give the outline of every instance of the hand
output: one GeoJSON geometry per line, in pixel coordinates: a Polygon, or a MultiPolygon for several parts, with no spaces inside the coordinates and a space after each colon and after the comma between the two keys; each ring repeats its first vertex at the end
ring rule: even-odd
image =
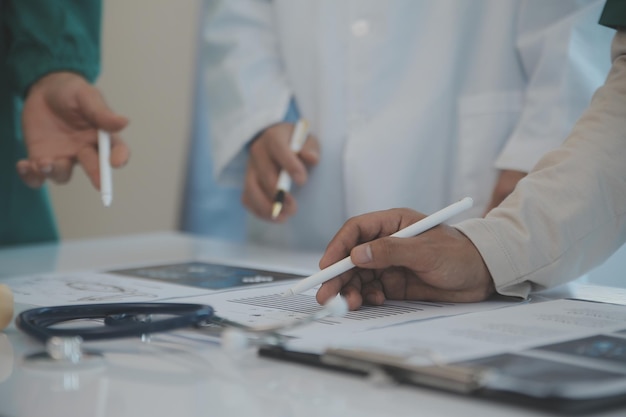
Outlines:
{"type": "Polygon", "coordinates": [[[319,264],[320,268],[324,268],[350,255],[353,262],[357,267],[323,284],[317,294],[317,301],[322,304],[339,293],[346,297],[350,310],[358,309],[364,303],[379,305],[386,300],[413,300],[463,302],[473,302],[487,299],[495,290],[491,276],[479,252],[469,239],[455,228],[445,225],[440,225],[417,236],[409,238],[396,238],[388,236],[426,216],[410,209],[393,209],[365,214],[349,219],[330,242],[319,264]]]}
{"type": "MultiPolygon", "coordinates": [[[[290,148],[290,140],[294,125],[286,123],[279,123],[268,128],[250,145],[249,156],[242,199],[243,205],[260,219],[271,220],[271,212],[276,189],[276,185],[281,169],[286,169],[295,184],[301,186],[306,183],[308,175],[307,169],[317,164],[319,159],[319,143],[314,136],[309,135],[299,153],[295,154],[290,148]]],[[[297,204],[295,198],[287,192],[281,213],[275,221],[282,222],[297,211],[297,204]]]]}
{"type": "Polygon", "coordinates": [[[99,91],[78,74],[67,72],[55,72],[41,78],[30,88],[25,101],[22,116],[24,138],[29,158],[19,161],[16,168],[22,179],[29,186],[35,188],[40,187],[47,178],[57,183],[65,183],[70,179],[74,165],[80,163],[95,188],[99,189],[99,166],[97,146],[97,128],[111,133],[111,165],[116,168],[125,165],[129,158],[129,150],[117,133],[129,123],[126,118],[115,113],[107,106],[99,91]]]}
{"type": "Polygon", "coordinates": [[[498,206],[515,188],[518,182],[528,174],[525,172],[510,170],[501,170],[499,176],[491,196],[491,199],[483,215],[483,217],[492,209],[498,206]]]}

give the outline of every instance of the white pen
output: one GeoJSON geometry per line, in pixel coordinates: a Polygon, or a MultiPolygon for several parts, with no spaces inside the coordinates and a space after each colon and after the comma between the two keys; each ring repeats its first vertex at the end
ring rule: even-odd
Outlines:
{"type": "Polygon", "coordinates": [[[112,186],[112,171],[110,163],[110,153],[111,145],[109,133],[99,130],[98,131],[98,146],[100,174],[100,191],[103,204],[107,207],[111,205],[113,196],[112,186]]]}
{"type": "MultiPolygon", "coordinates": [[[[473,203],[473,198],[467,197],[442,209],[406,227],[391,235],[393,237],[405,238],[415,236],[428,230],[444,222],[454,216],[472,207],[473,203]]],[[[295,285],[288,289],[282,296],[290,296],[301,293],[327,281],[355,267],[349,256],[333,264],[308,277],[301,280],[295,285]]]]}
{"type": "MultiPolygon", "coordinates": [[[[291,178],[284,168],[280,173],[278,178],[272,211],[272,219],[276,219],[281,212],[284,202],[285,194],[290,191],[291,183],[291,178]]],[[[308,135],[309,126],[307,121],[303,119],[300,119],[295,126],[291,137],[290,146],[291,150],[295,153],[299,152],[303,145],[308,135]]]]}

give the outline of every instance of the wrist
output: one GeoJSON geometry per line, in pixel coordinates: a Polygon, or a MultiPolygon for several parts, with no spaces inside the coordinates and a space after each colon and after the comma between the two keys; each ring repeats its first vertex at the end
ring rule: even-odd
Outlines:
{"type": "Polygon", "coordinates": [[[69,71],[54,71],[56,72],[51,72],[43,76],[34,82],[29,88],[26,93],[26,97],[32,93],[43,90],[47,90],[51,88],[55,88],[60,85],[64,85],[70,82],[77,80],[84,82],[86,82],[83,76],[77,73],[69,71]]]}

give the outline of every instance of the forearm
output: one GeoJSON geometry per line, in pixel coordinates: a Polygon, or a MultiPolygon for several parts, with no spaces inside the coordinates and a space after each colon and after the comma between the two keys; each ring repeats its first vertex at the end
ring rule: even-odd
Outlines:
{"type": "Polygon", "coordinates": [[[513,194],[483,220],[470,220],[456,225],[478,248],[493,278],[498,292],[508,295],[527,296],[529,292],[563,283],[582,275],[611,255],[626,239],[626,126],[626,33],[619,31],[612,46],[613,66],[604,86],[597,91],[588,110],[584,113],[563,145],[545,156],[527,177],[519,183],[513,194]]]}

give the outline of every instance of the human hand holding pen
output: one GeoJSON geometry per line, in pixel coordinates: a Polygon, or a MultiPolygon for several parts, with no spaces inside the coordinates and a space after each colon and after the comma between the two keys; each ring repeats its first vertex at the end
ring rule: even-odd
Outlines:
{"type": "Polygon", "coordinates": [[[22,113],[22,123],[28,158],[18,162],[16,168],[23,181],[32,188],[38,188],[48,179],[58,183],[65,183],[70,179],[74,165],[80,163],[94,187],[99,189],[100,183],[97,130],[101,129],[111,133],[111,166],[117,168],[126,164],[129,158],[130,151],[119,135],[120,131],[126,127],[128,120],[123,116],[117,114],[108,107],[99,91],[78,74],[66,72],[55,72],[42,77],[29,89],[22,113]]]}
{"type": "Polygon", "coordinates": [[[365,214],[349,219],[329,243],[319,265],[323,269],[349,255],[356,267],[324,283],[317,292],[317,302],[323,303],[340,293],[345,297],[351,310],[357,309],[363,304],[381,305],[385,300],[414,300],[460,302],[472,302],[487,299],[495,290],[491,276],[478,251],[469,239],[455,228],[442,224],[414,237],[400,238],[389,236],[399,230],[426,217],[424,214],[408,209],[392,209],[365,214]]]}
{"type": "MultiPolygon", "coordinates": [[[[268,128],[256,138],[250,146],[248,163],[242,197],[242,202],[246,208],[261,219],[272,220],[272,211],[278,178],[282,169],[287,172],[295,184],[301,186],[305,184],[308,178],[308,168],[316,165],[319,159],[319,143],[313,135],[308,135],[301,150],[297,154],[292,151],[290,142],[294,125],[287,123],[279,123],[268,128]]],[[[281,211],[275,221],[282,222],[297,211],[297,203],[291,193],[286,193],[281,211]]]]}
{"type": "MultiPolygon", "coordinates": [[[[282,169],[279,174],[276,187],[276,191],[273,203],[271,216],[272,220],[276,220],[281,213],[286,195],[290,193],[292,180],[287,170],[282,169]]],[[[293,130],[290,141],[290,149],[294,154],[298,154],[302,148],[309,132],[309,126],[307,121],[301,118],[296,124],[293,130]]]]}

